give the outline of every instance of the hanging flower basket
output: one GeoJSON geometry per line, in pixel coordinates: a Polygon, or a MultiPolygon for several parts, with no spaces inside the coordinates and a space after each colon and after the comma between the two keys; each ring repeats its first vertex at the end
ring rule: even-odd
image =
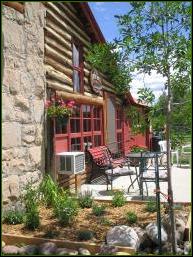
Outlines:
{"type": "Polygon", "coordinates": [[[75,102],[71,100],[69,101],[64,101],[63,99],[56,96],[56,98],[52,98],[51,100],[47,100],[45,106],[47,110],[47,116],[50,118],[55,118],[61,122],[64,124],[62,125],[66,125],[69,119],[69,118],[72,114],[74,105],[75,105],[75,102]]]}

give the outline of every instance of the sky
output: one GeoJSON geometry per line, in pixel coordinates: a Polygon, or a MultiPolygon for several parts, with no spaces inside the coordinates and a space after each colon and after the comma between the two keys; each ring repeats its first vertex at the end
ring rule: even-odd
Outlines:
{"type": "MultiPolygon", "coordinates": [[[[88,2],[90,7],[101,30],[107,42],[112,42],[114,38],[118,38],[119,34],[119,30],[114,15],[122,15],[127,13],[129,9],[129,3],[125,2],[88,2]]],[[[131,92],[134,97],[137,98],[137,94],[138,88],[144,87],[144,86],[148,87],[152,89],[157,99],[162,92],[163,92],[164,88],[165,79],[159,74],[157,74],[154,70],[151,75],[151,76],[143,74],[135,74],[133,75],[133,79],[131,85],[131,92]]]]}

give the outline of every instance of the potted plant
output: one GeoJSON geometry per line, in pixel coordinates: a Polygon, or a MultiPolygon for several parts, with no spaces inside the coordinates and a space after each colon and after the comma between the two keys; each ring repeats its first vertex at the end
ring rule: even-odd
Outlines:
{"type": "Polygon", "coordinates": [[[71,100],[69,101],[65,101],[57,96],[55,97],[57,98],[51,98],[51,100],[47,100],[45,106],[47,110],[47,116],[50,118],[56,118],[61,121],[64,125],[65,124],[67,123],[69,118],[72,114],[74,105],[75,105],[75,102],[71,100]]]}
{"type": "MultiPolygon", "coordinates": [[[[146,151],[148,150],[147,147],[138,145],[134,145],[132,146],[130,151],[133,153],[147,152],[146,151]]],[[[132,165],[137,166],[138,166],[140,161],[138,159],[134,158],[130,158],[131,163],[131,167],[132,165]]]]}

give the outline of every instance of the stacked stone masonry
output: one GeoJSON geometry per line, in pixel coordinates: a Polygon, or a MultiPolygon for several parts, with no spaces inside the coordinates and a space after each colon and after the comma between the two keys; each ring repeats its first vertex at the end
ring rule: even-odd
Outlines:
{"type": "Polygon", "coordinates": [[[45,77],[44,58],[44,44],[45,10],[44,5],[39,2],[25,2],[24,13],[21,13],[11,7],[3,6],[2,24],[3,44],[3,64],[2,115],[3,141],[2,148],[3,188],[3,205],[4,209],[9,208],[17,201],[23,187],[32,179],[34,183],[39,182],[44,170],[45,151],[44,150],[44,112],[45,90],[46,81],[45,77]]]}

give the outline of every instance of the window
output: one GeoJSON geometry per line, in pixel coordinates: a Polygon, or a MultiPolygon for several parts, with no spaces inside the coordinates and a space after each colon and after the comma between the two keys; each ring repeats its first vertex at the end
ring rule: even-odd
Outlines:
{"type": "Polygon", "coordinates": [[[73,83],[74,91],[77,92],[83,93],[83,61],[82,59],[83,55],[82,46],[78,43],[74,41],[72,45],[72,55],[73,61],[72,59],[73,65],[73,83]]]}
{"type": "Polygon", "coordinates": [[[123,137],[122,124],[123,120],[122,115],[122,111],[119,106],[116,110],[116,131],[117,143],[118,151],[121,152],[122,152],[123,148],[123,137]]]}
{"type": "MultiPolygon", "coordinates": [[[[56,129],[56,134],[62,134],[60,133],[66,134],[69,143],[68,144],[68,150],[71,151],[84,151],[86,146],[87,147],[91,148],[89,147],[99,146],[103,144],[103,140],[102,117],[102,107],[95,106],[91,105],[79,105],[74,108],[73,114],[70,118],[68,123],[65,128],[60,126],[62,126],[63,125],[58,126],[58,129],[56,129]]],[[[56,124],[57,126],[57,121],[56,124]]]]}

